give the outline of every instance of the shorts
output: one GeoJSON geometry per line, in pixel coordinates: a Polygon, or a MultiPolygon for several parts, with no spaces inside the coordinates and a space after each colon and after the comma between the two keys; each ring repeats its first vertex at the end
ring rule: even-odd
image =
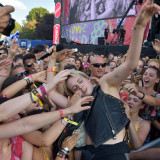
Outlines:
{"type": "Polygon", "coordinates": [[[96,148],[92,145],[85,146],[82,152],[82,158],[80,159],[85,160],[127,160],[126,153],[129,153],[130,151],[130,150],[126,142],[124,141],[125,142],[116,143],[118,144],[108,145],[100,145],[100,146],[96,148]]]}

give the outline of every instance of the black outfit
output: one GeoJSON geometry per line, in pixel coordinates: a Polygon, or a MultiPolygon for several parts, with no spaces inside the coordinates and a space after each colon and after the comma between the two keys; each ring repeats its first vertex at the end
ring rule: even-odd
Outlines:
{"type": "Polygon", "coordinates": [[[76,18],[77,10],[77,5],[75,3],[74,7],[70,8],[69,13],[69,24],[72,24],[77,22],[77,16],[76,18]]]}
{"type": "Polygon", "coordinates": [[[106,28],[104,31],[104,37],[106,41],[108,39],[109,29],[106,28]]]}
{"type": "Polygon", "coordinates": [[[127,142],[123,142],[119,143],[111,145],[101,145],[97,148],[95,148],[95,147],[91,145],[85,146],[82,152],[82,158],[80,159],[85,160],[126,160],[126,157],[124,153],[130,152],[129,151],[129,149],[127,144],[125,143],[127,142]]]}
{"type": "Polygon", "coordinates": [[[123,101],[120,100],[108,94],[106,94],[101,90],[100,86],[96,86],[94,89],[93,94],[96,93],[96,95],[91,107],[86,116],[85,125],[85,129],[91,140],[92,140],[93,146],[88,147],[88,146],[85,147],[82,158],[84,160],[86,159],[83,157],[91,156],[93,160],[103,160],[105,156],[105,159],[109,160],[108,156],[109,157],[114,160],[115,158],[119,159],[119,156],[122,156],[122,160],[126,159],[124,155],[124,153],[125,153],[129,152],[129,148],[127,144],[124,142],[119,143],[112,145],[101,145],[105,142],[112,138],[116,140],[116,135],[125,127],[129,125],[130,120],[126,117],[125,110],[123,106],[123,101]]]}
{"type": "Polygon", "coordinates": [[[125,36],[126,32],[123,28],[123,30],[120,30],[120,38],[119,42],[122,46],[125,39],[125,36]]]}

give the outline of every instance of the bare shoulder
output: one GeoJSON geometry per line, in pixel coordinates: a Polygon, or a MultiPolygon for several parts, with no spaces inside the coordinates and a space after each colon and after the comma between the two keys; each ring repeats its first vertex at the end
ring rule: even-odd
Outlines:
{"type": "Polygon", "coordinates": [[[151,122],[147,120],[142,120],[141,124],[140,122],[140,127],[146,128],[150,128],[150,126],[151,122]]]}

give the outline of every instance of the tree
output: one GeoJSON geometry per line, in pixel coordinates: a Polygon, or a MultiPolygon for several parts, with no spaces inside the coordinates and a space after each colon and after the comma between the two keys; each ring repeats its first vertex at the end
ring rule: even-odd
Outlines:
{"type": "Polygon", "coordinates": [[[33,20],[38,21],[40,20],[40,18],[44,17],[44,15],[49,14],[49,11],[46,9],[41,7],[39,8],[33,8],[26,17],[26,18],[28,22],[31,21],[35,21],[33,20]]]}
{"type": "Polygon", "coordinates": [[[23,23],[22,30],[21,30],[19,38],[22,39],[35,39],[34,36],[34,34],[36,26],[36,21],[31,22],[27,22],[23,21],[23,23]]]}
{"type": "Polygon", "coordinates": [[[36,25],[36,27],[34,35],[35,39],[53,40],[51,39],[53,39],[53,30],[54,18],[54,14],[46,14],[36,25]]]}
{"type": "Polygon", "coordinates": [[[22,26],[17,22],[15,22],[15,27],[11,33],[12,34],[13,34],[17,31],[21,31],[22,30],[22,26]]]}

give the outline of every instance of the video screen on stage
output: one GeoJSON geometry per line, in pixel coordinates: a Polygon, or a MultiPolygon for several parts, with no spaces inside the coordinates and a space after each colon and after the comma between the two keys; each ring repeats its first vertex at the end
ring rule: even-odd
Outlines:
{"type": "MultiPolygon", "coordinates": [[[[69,0],[69,12],[68,23],[70,24],[87,21],[102,19],[121,18],[126,12],[129,7],[130,3],[134,0],[69,0]]],[[[127,16],[135,16],[135,6],[132,8],[131,8],[127,16]]]]}

